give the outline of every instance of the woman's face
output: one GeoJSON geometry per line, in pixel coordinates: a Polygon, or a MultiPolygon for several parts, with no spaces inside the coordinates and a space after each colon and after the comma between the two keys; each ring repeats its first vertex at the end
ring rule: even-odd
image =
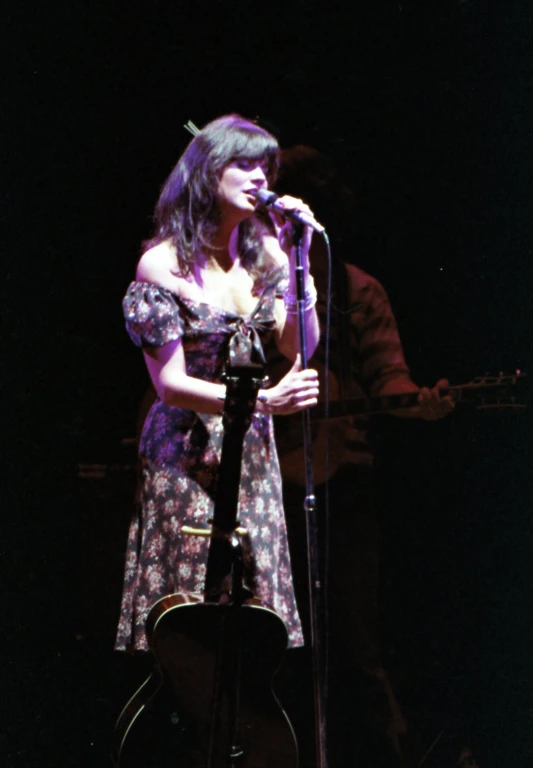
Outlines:
{"type": "Polygon", "coordinates": [[[230,162],[224,169],[220,177],[218,189],[218,198],[222,215],[228,214],[233,216],[237,213],[241,214],[244,219],[253,213],[255,206],[255,195],[258,190],[267,188],[267,182],[268,160],[254,160],[242,158],[230,162]]]}

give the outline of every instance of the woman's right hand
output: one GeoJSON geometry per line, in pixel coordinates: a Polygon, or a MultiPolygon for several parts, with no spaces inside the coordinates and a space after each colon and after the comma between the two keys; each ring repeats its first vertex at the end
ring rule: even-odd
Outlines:
{"type": "Polygon", "coordinates": [[[318,401],[319,387],[317,370],[311,369],[301,370],[301,360],[299,354],[294,364],[287,374],[273,388],[261,390],[258,396],[258,411],[274,415],[288,415],[316,405],[318,401]]]}
{"type": "MultiPolygon", "coordinates": [[[[296,252],[293,241],[294,229],[294,225],[291,221],[275,210],[271,209],[269,214],[273,224],[277,240],[277,245],[289,260],[291,264],[290,273],[294,271],[296,252]]],[[[308,205],[303,201],[285,194],[277,199],[276,204],[281,206],[289,212],[300,212],[307,213],[313,216],[312,212],[308,205]]],[[[309,269],[309,251],[311,244],[313,233],[313,229],[309,226],[305,226],[303,232],[302,244],[301,245],[302,262],[306,273],[309,269]]]]}

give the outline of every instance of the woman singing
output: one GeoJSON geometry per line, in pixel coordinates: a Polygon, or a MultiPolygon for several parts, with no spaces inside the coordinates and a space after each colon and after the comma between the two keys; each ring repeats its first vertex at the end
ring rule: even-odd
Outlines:
{"type": "MultiPolygon", "coordinates": [[[[273,184],[278,164],[278,145],[273,135],[237,115],[226,115],[210,123],[193,138],[164,185],[155,212],[156,232],[139,261],[135,281],[130,285],[123,303],[128,333],[143,352],[157,397],[147,416],[140,441],[142,485],[140,510],[130,526],[123,596],[116,646],[118,650],[148,650],[144,624],[151,606],[164,595],[178,592],[203,598],[209,540],[182,534],[183,525],[208,529],[213,510],[223,432],[221,412],[226,390],[221,377],[228,362],[262,361],[262,347],[273,334],[280,351],[296,365],[275,387],[260,389],[251,425],[245,437],[239,500],[239,520],[248,533],[244,542],[246,583],[254,595],[270,605],[287,624],[290,646],[302,645],[302,633],[293,590],[278,464],[271,415],[292,413],[317,404],[318,378],[314,370],[299,370],[294,268],[289,225],[277,216],[256,211],[256,192],[273,184]]],[[[310,355],[318,342],[318,323],[315,311],[316,292],[309,272],[308,253],[311,235],[307,227],[302,241],[305,282],[305,322],[310,355]]],[[[310,211],[302,201],[286,196],[280,199],[286,210],[310,211]]]]}

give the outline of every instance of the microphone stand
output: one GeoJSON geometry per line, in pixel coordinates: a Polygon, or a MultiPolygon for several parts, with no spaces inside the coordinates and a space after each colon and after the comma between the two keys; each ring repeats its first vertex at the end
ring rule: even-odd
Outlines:
{"type": "MultiPolygon", "coordinates": [[[[324,604],[323,585],[321,581],[319,563],[317,513],[317,504],[314,488],[314,482],[310,409],[306,408],[302,413],[305,478],[305,490],[304,509],[306,517],[307,552],[312,660],[314,696],[315,732],[317,768],[327,768],[326,737],[326,708],[324,651],[323,647],[324,627],[324,604]]],[[[293,242],[296,249],[296,266],[295,270],[297,307],[301,361],[302,369],[306,369],[308,365],[307,339],[305,325],[304,270],[302,262],[302,242],[304,227],[301,223],[293,223],[293,242]]]]}

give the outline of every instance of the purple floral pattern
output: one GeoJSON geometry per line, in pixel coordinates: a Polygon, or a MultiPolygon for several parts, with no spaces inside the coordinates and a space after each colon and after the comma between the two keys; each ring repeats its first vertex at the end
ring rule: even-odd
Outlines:
{"type": "MultiPolygon", "coordinates": [[[[203,597],[209,540],[181,534],[182,525],[209,528],[208,519],[212,516],[223,433],[222,416],[201,414],[185,409],[166,405],[156,399],[145,421],[139,449],[142,475],[141,503],[131,523],[127,547],[123,595],[116,644],[118,650],[148,650],[145,627],[148,612],[156,601],[167,594],[179,592],[203,597]]],[[[275,284],[266,287],[252,315],[243,317],[211,305],[180,297],[156,285],[134,282],[130,286],[123,302],[128,333],[138,346],[159,346],[182,337],[188,373],[196,378],[219,381],[232,346],[238,358],[249,339],[249,347],[260,354],[261,341],[265,342],[275,327],[273,304],[277,293],[275,284]]],[[[272,607],[287,624],[290,646],[303,645],[303,637],[294,595],[286,529],[282,502],[281,479],[271,417],[255,413],[245,437],[239,499],[239,519],[248,532],[244,545],[246,583],[256,596],[272,607]]]]}

